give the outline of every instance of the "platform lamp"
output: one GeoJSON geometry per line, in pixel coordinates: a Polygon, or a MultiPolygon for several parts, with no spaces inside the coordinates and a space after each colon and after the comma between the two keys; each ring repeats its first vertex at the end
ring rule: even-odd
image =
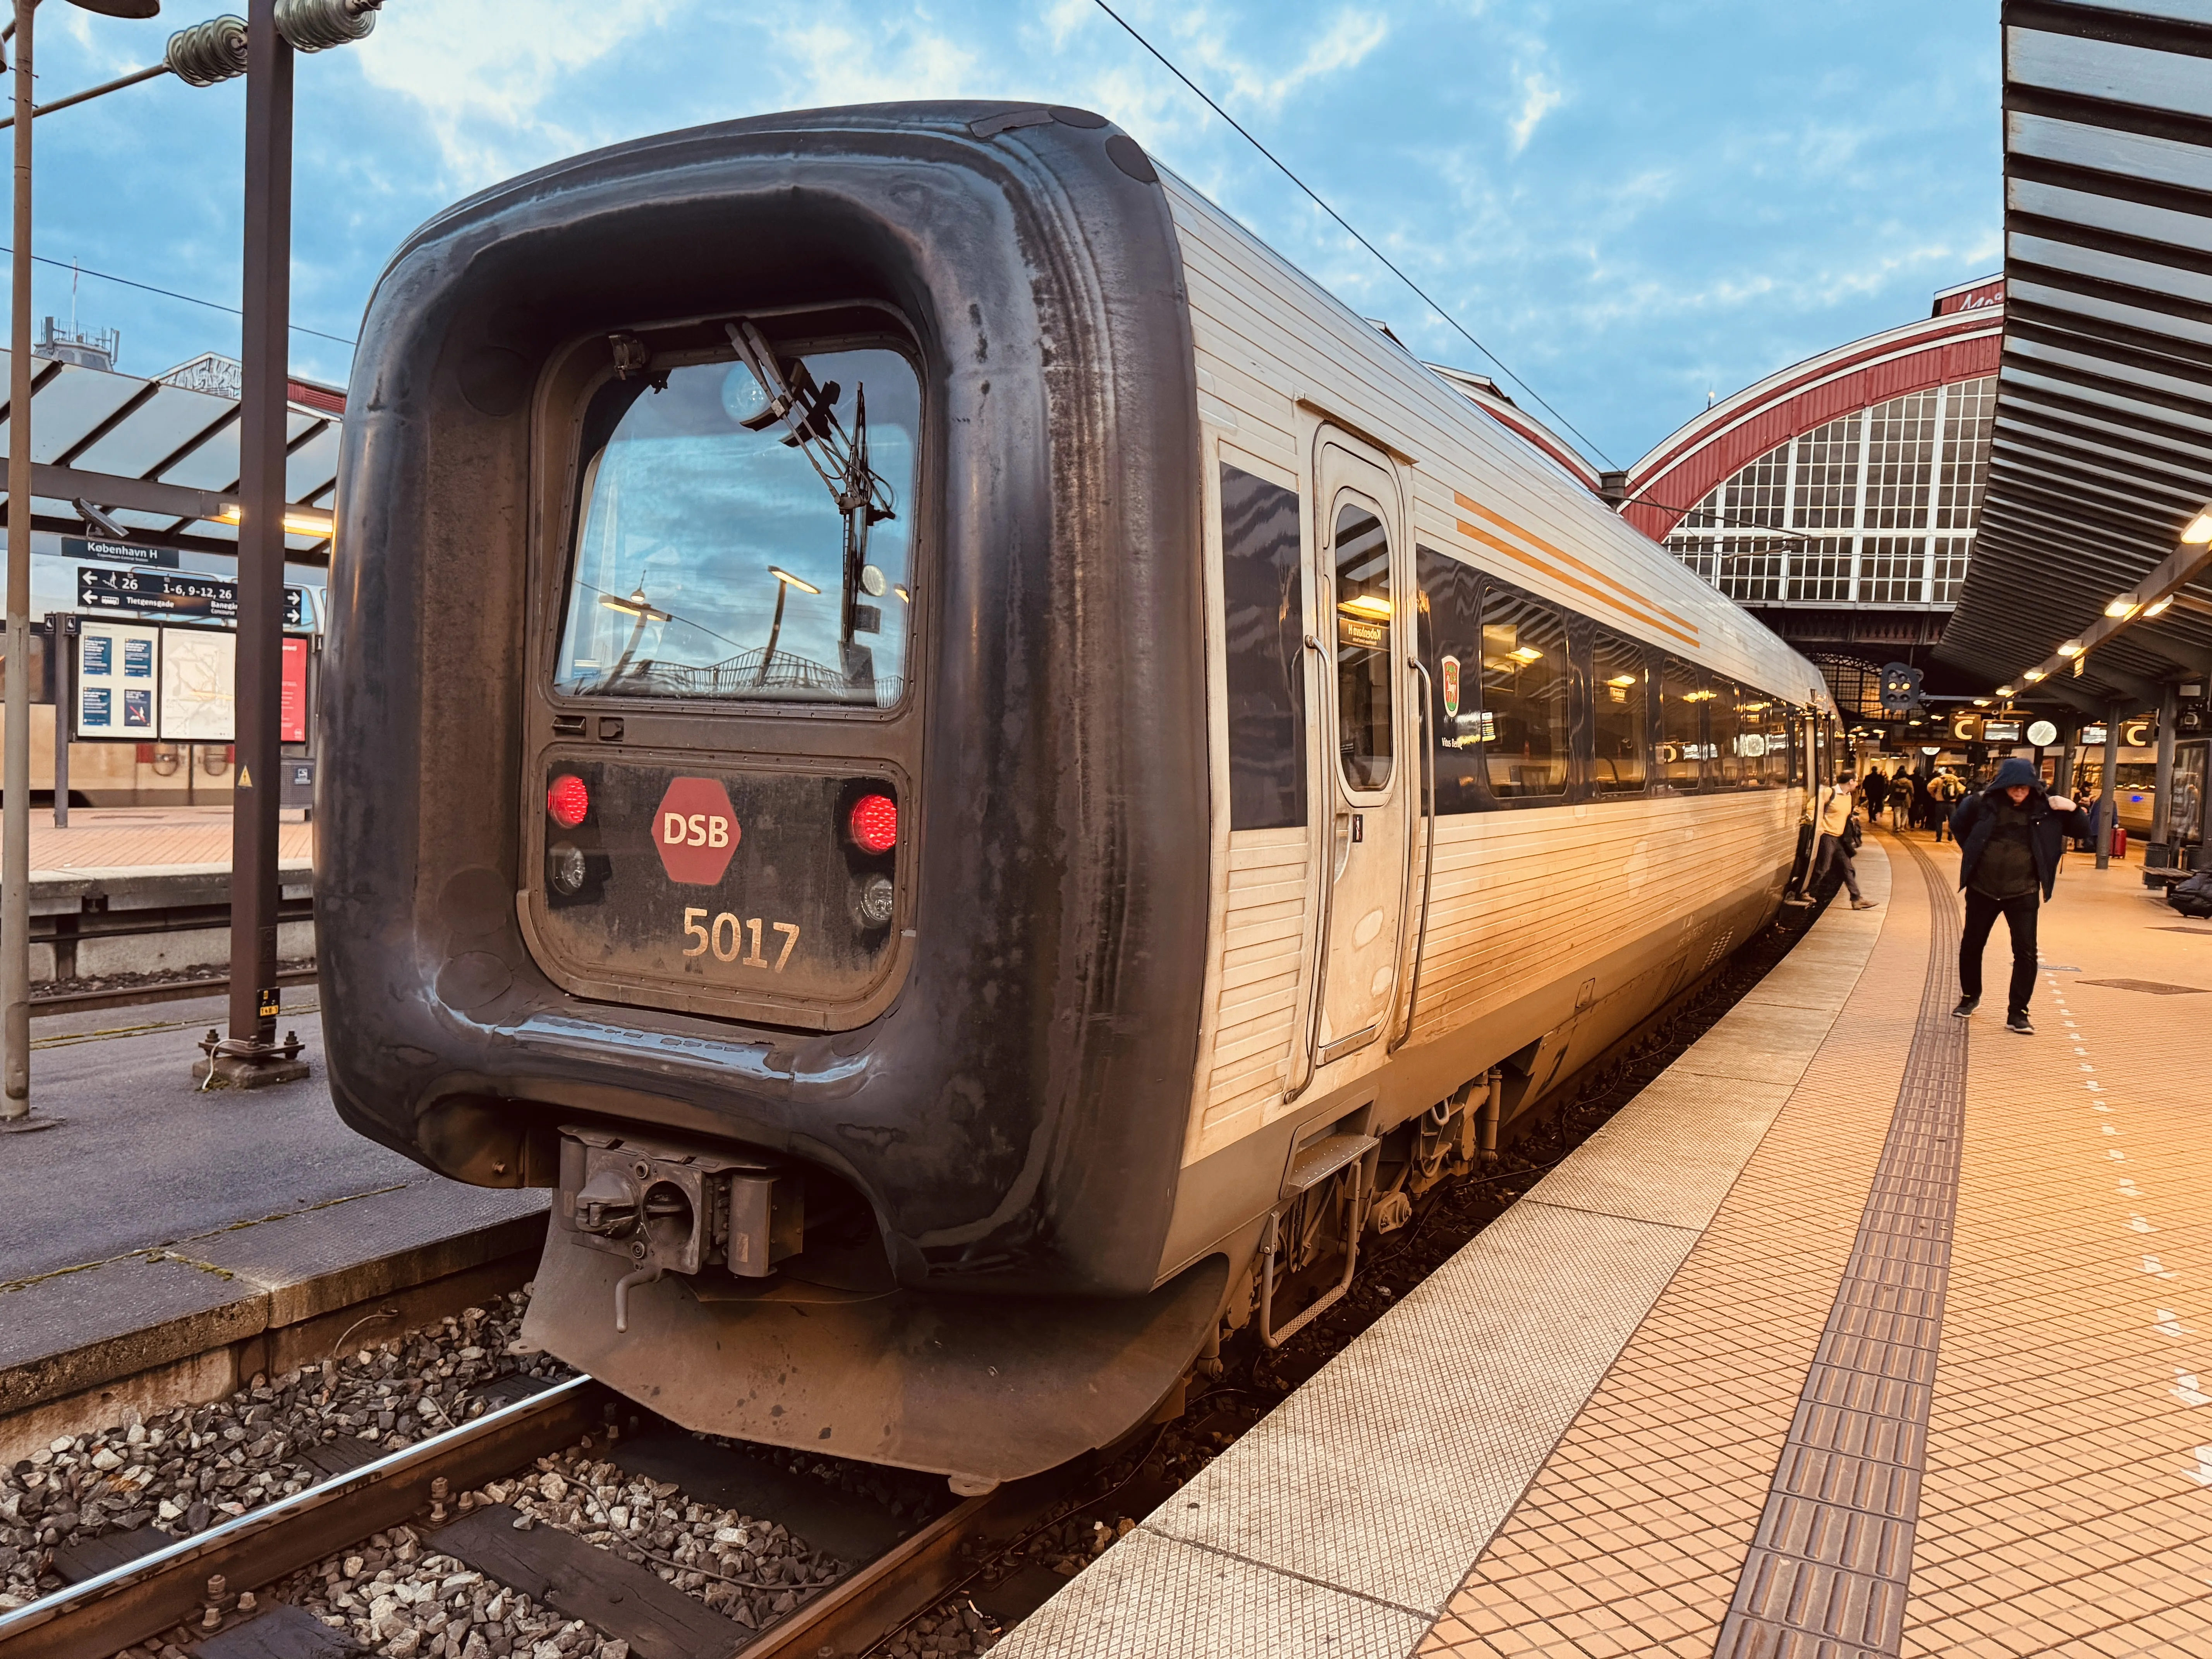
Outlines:
{"type": "MultiPolygon", "coordinates": [[[[0,772],[0,1133],[53,1127],[58,1119],[32,1119],[29,1097],[28,797],[31,520],[32,120],[35,88],[33,55],[35,0],[15,0],[14,27],[14,172],[11,346],[8,482],[9,526],[4,652],[4,767],[0,772]]],[[[158,15],[161,0],[70,0],[82,9],[118,18],[145,19],[158,15]]]]}

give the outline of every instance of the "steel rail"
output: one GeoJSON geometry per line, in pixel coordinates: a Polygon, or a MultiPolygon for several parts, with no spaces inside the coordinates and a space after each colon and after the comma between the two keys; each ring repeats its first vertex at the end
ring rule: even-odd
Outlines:
{"type": "MultiPolygon", "coordinates": [[[[211,976],[155,981],[100,991],[34,994],[31,1000],[32,1018],[143,1006],[216,996],[227,992],[230,981],[227,974],[211,976]]],[[[276,981],[280,988],[316,984],[319,975],[315,969],[305,969],[279,973],[276,981]]],[[[315,1010],[287,1008],[287,1017],[295,1017],[315,1010]]],[[[33,1048],[40,1047],[44,1040],[33,1038],[33,1048]]]]}
{"type": "Polygon", "coordinates": [[[599,1427],[604,1390],[590,1376],[579,1376],[304,1490],[0,1616],[0,1659],[83,1659],[88,1655],[113,1653],[201,1617],[208,1577],[218,1573],[240,1590],[269,1584],[370,1534],[404,1522],[432,1502],[432,1481],[442,1477],[457,1493],[572,1443],[599,1427]]]}

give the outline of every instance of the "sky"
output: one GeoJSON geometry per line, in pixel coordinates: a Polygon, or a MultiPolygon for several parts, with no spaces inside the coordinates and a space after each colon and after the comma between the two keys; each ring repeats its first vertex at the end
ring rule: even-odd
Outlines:
{"type": "MultiPolygon", "coordinates": [[[[1932,293],[2001,265],[2001,144],[1996,0],[1404,0],[1383,7],[1310,0],[1114,0],[1115,9],[1449,312],[1463,336],[1363,249],[1089,0],[389,0],[369,40],[299,60],[293,372],[342,385],[363,307],[386,259],[410,231],[450,202],[532,167],[636,136],[779,109],[922,97],[974,97],[1083,106],[1098,111],[1364,314],[1381,319],[1423,356],[1497,374],[1470,334],[1570,422],[1601,465],[1628,465],[1708,402],[1828,347],[1927,313],[1932,293]]],[[[40,255],[234,307],[239,297],[244,83],[199,89],[166,77],[39,120],[34,246],[40,255]]],[[[125,371],[153,375],[205,350],[237,351],[235,316],[47,265],[33,282],[39,311],[91,328],[119,328],[125,371]]],[[[161,20],[123,22],[53,3],[39,9],[39,97],[60,96],[158,60],[168,33],[213,14],[215,0],[167,0],[161,20]]]]}

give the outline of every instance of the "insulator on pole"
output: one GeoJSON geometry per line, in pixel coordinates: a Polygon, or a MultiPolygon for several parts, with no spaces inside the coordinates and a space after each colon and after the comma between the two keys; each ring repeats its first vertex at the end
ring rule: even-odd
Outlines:
{"type": "Polygon", "coordinates": [[[174,33],[169,39],[165,54],[165,64],[173,74],[194,87],[205,87],[246,74],[248,67],[247,23],[243,17],[226,14],[174,33]]]}
{"type": "Polygon", "coordinates": [[[297,51],[312,53],[360,40],[372,33],[382,0],[276,0],[276,25],[285,40],[297,51]]]}

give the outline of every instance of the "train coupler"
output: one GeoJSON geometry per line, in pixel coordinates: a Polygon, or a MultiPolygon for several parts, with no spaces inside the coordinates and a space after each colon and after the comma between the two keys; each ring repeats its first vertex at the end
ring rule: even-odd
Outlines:
{"type": "Polygon", "coordinates": [[[629,1292],[672,1273],[689,1277],[720,1268],[741,1279],[763,1279],[803,1247],[803,1189],[797,1172],[764,1159],[588,1127],[566,1126],[562,1131],[560,1190],[556,1207],[556,1224],[591,1248],[626,1258],[631,1267],[614,1289],[616,1329],[627,1334],[629,1292]]]}

